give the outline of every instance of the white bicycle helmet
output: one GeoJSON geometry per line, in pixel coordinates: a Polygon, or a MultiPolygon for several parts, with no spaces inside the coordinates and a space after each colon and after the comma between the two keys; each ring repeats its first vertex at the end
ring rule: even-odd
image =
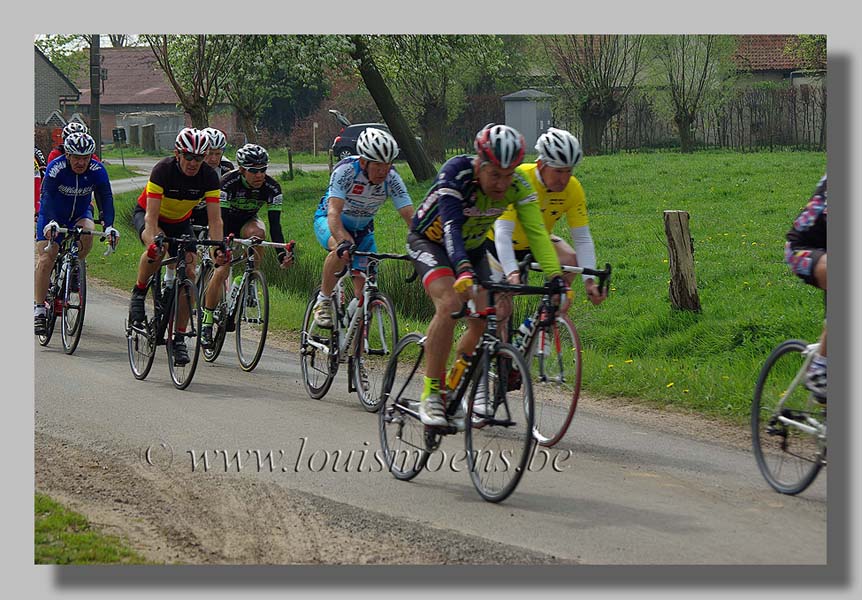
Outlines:
{"type": "Polygon", "coordinates": [[[95,140],[87,133],[81,132],[75,132],[69,134],[64,141],[64,150],[66,155],[89,155],[94,153],[96,148],[95,140]]]}
{"type": "Polygon", "coordinates": [[[225,134],[216,128],[208,127],[202,130],[205,133],[209,136],[210,144],[210,149],[221,150],[225,150],[227,142],[225,134]]]}
{"type": "Polygon", "coordinates": [[[395,140],[388,132],[375,128],[367,128],[359,134],[356,145],[359,156],[373,162],[384,163],[392,163],[398,154],[399,149],[395,140]]]}
{"type": "Polygon", "coordinates": [[[87,126],[77,121],[71,121],[65,125],[62,130],[62,139],[65,140],[67,136],[73,133],[88,133],[88,129],[87,126]]]}
{"type": "Polygon", "coordinates": [[[482,162],[489,162],[498,167],[505,169],[518,166],[522,162],[525,152],[525,139],[518,131],[506,125],[490,123],[477,133],[474,144],[477,154],[482,162]]]}
{"type": "Polygon", "coordinates": [[[208,135],[203,131],[193,128],[187,128],[182,129],[177,136],[175,144],[175,149],[180,152],[201,155],[205,154],[210,144],[208,135]]]}
{"type": "Polygon", "coordinates": [[[551,127],[538,138],[535,148],[538,153],[537,160],[541,160],[544,165],[556,168],[572,168],[578,165],[582,159],[583,153],[579,142],[576,137],[567,131],[551,127]]]}

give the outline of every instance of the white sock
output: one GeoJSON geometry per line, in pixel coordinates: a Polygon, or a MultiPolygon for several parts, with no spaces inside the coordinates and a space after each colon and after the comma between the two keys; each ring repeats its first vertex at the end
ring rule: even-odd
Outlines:
{"type": "Polygon", "coordinates": [[[320,292],[319,291],[317,298],[318,303],[329,298],[328,296],[324,295],[320,292]]]}
{"type": "Polygon", "coordinates": [[[44,304],[45,303],[34,303],[34,316],[42,315],[46,315],[47,310],[44,304]]]}

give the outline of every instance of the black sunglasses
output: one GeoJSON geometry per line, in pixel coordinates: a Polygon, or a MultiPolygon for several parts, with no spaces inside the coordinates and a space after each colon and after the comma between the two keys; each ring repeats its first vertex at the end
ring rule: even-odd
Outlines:
{"type": "Polygon", "coordinates": [[[250,173],[254,174],[265,173],[267,170],[267,166],[262,166],[264,167],[244,167],[244,169],[250,173]]]}
{"type": "Polygon", "coordinates": [[[182,155],[185,160],[190,161],[202,162],[206,156],[202,154],[195,154],[187,152],[184,152],[182,155]]]}

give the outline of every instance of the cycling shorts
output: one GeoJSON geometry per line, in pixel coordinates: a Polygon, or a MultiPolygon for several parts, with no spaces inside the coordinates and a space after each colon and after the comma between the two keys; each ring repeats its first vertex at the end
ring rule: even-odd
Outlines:
{"type": "MultiPolygon", "coordinates": [[[[366,227],[361,230],[353,231],[346,229],[353,238],[356,246],[356,250],[366,252],[377,252],[376,242],[374,235],[374,224],[372,220],[366,227]]],[[[316,238],[323,248],[329,251],[328,241],[332,235],[327,220],[327,216],[319,216],[314,219],[314,230],[316,238]]],[[[367,257],[358,257],[354,256],[352,260],[352,269],[364,272],[367,271],[367,257]]]]}
{"type": "MultiPolygon", "coordinates": [[[[191,220],[190,218],[183,221],[172,223],[165,222],[158,220],[158,227],[163,231],[166,236],[178,238],[185,234],[195,238],[191,220]]],[[[133,222],[135,230],[137,231],[140,239],[145,227],[145,220],[146,210],[137,205],[133,214],[133,222]]],[[[177,251],[177,247],[176,243],[170,242],[168,251],[170,256],[176,256],[177,251]]],[[[188,252],[196,252],[196,244],[186,246],[188,252]]]]}
{"type": "MultiPolygon", "coordinates": [[[[442,277],[455,277],[454,269],[444,247],[418,234],[411,232],[408,236],[407,241],[408,251],[412,258],[414,266],[426,289],[433,281],[442,277]]],[[[489,281],[500,282],[504,280],[503,270],[493,253],[494,242],[487,238],[478,248],[467,251],[467,255],[475,273],[480,281],[489,281]]]]}

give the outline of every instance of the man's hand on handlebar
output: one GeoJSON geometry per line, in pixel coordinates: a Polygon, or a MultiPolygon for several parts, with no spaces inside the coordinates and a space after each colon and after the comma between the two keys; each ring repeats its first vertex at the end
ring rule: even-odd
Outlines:
{"type": "Polygon", "coordinates": [[[594,279],[590,278],[585,281],[585,290],[587,297],[593,305],[600,305],[607,297],[607,289],[601,289],[596,283],[594,279]]]}

